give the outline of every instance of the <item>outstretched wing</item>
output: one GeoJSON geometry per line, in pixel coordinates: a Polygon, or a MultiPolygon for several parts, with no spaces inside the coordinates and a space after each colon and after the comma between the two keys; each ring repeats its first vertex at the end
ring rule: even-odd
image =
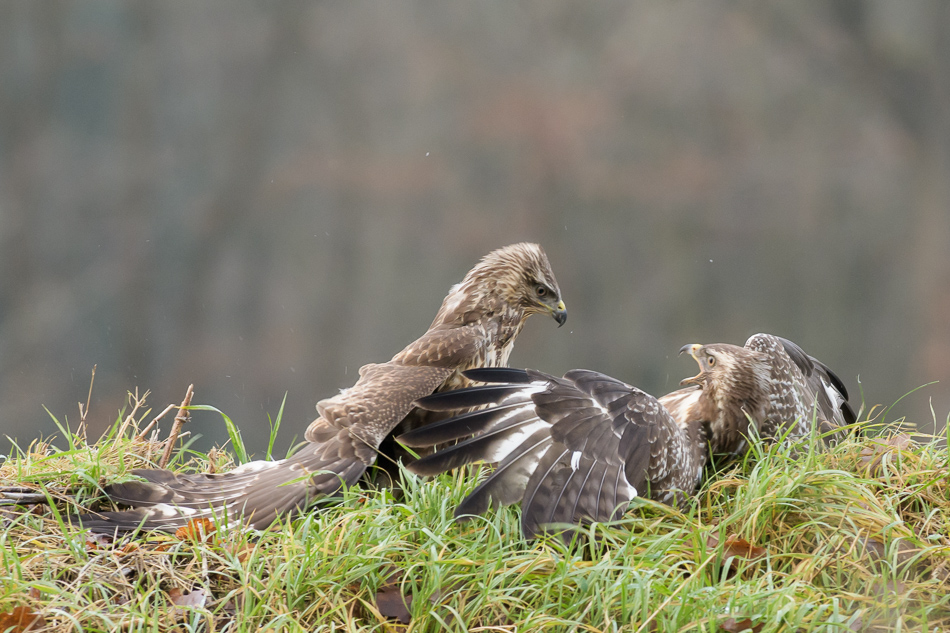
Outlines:
{"type": "Polygon", "coordinates": [[[792,341],[770,334],[756,334],[749,338],[744,347],[768,354],[770,369],[769,411],[765,422],[760,430],[762,436],[768,438],[783,434],[783,425],[796,423],[790,435],[797,437],[805,435],[810,431],[812,418],[819,423],[819,433],[826,433],[842,426],[853,424],[857,418],[848,401],[848,392],[841,379],[824,364],[809,355],[800,347],[792,341]]]}
{"type": "Polygon", "coordinates": [[[515,244],[489,253],[450,291],[429,330],[386,363],[363,366],[356,385],[316,405],[320,415],[305,432],[308,445],[291,458],[277,462],[254,462],[220,475],[179,475],[167,471],[141,470],[134,473],[146,480],[108,486],[106,492],[115,502],[135,508],[124,512],[92,513],[78,517],[84,526],[103,531],[146,529],[173,530],[198,517],[240,519],[258,528],[266,527],[276,516],[301,508],[317,498],[335,493],[343,484],[353,484],[387,447],[381,445],[399,424],[415,421],[413,401],[437,390],[467,385],[459,371],[485,364],[504,364],[516,337],[530,313],[548,313],[561,325],[567,314],[546,255],[537,244],[515,244]]]}
{"type": "Polygon", "coordinates": [[[495,470],[457,507],[456,516],[484,513],[492,502],[502,505],[522,501],[522,531],[532,538],[549,525],[615,519],[635,496],[643,495],[669,502],[678,490],[691,491],[696,485],[702,465],[686,434],[656,399],[638,389],[597,372],[576,369],[559,378],[530,370],[475,370],[464,373],[470,380],[497,384],[435,395],[420,402],[420,406],[443,409],[489,405],[489,408],[419,429],[398,439],[411,446],[426,446],[475,435],[410,465],[410,469],[419,474],[431,475],[477,461],[497,463],[495,470]]]}
{"type": "Polygon", "coordinates": [[[291,458],[278,461],[254,461],[222,474],[178,474],[165,470],[140,469],[132,472],[145,480],[108,485],[104,491],[114,503],[135,507],[131,510],[91,513],[79,516],[82,526],[98,531],[131,531],[137,529],[174,531],[190,520],[201,518],[238,523],[243,522],[257,529],[266,529],[278,516],[302,509],[316,499],[333,494],[344,485],[353,485],[375,460],[380,434],[384,435],[412,410],[412,401],[432,393],[454,370],[437,367],[414,367],[388,363],[364,366],[360,371],[360,380],[351,389],[318,404],[322,415],[308,428],[307,439],[311,442],[291,458]]]}

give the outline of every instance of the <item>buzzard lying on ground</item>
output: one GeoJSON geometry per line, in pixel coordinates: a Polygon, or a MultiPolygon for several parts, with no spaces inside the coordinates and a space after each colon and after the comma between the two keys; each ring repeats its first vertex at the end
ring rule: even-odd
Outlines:
{"type": "Polygon", "coordinates": [[[544,251],[536,244],[520,243],[497,250],[484,257],[449,293],[427,332],[385,363],[363,366],[357,384],[316,405],[320,415],[308,428],[304,437],[309,443],[287,460],[250,462],[224,474],[182,475],[163,470],[136,470],[132,473],[147,480],[108,485],[104,490],[113,502],[135,508],[123,511],[82,514],[79,518],[83,526],[97,531],[174,530],[199,517],[239,519],[258,529],[265,529],[278,517],[301,509],[314,500],[335,493],[344,485],[353,485],[377,458],[379,446],[396,428],[404,432],[430,420],[432,414],[414,407],[416,399],[442,390],[463,388],[471,383],[462,372],[473,367],[505,367],[516,338],[530,314],[547,313],[562,325],[567,315],[557,282],[544,251]]]}
{"type": "Polygon", "coordinates": [[[844,384],[826,367],[791,342],[772,335],[758,333],[742,347],[722,344],[686,346],[700,365],[701,373],[683,382],[688,386],[658,399],[616,379],[589,370],[572,370],[560,378],[532,370],[476,369],[465,373],[470,380],[491,384],[438,394],[422,399],[417,405],[437,411],[484,406],[488,407],[421,428],[396,438],[410,447],[426,447],[460,439],[457,444],[428,455],[408,467],[417,474],[432,475],[478,461],[497,464],[493,471],[457,508],[456,517],[484,513],[490,504],[522,503],[522,532],[531,539],[552,524],[573,524],[619,518],[632,498],[641,495],[672,505],[680,504],[696,487],[711,453],[737,454],[746,448],[750,417],[762,437],[802,437],[815,419],[828,428],[855,422],[844,384]]]}

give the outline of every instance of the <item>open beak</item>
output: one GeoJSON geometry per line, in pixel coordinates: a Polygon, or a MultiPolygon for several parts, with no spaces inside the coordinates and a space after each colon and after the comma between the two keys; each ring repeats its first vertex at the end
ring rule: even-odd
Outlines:
{"type": "Polygon", "coordinates": [[[558,324],[559,327],[563,326],[566,321],[567,317],[566,305],[563,301],[559,301],[551,310],[551,314],[558,324]]]}
{"type": "MultiPolygon", "coordinates": [[[[704,385],[706,376],[702,370],[702,366],[700,364],[700,372],[695,376],[684,379],[680,382],[681,387],[689,384],[704,385]]],[[[697,355],[703,346],[699,344],[686,344],[679,351],[679,355],[689,352],[699,365],[699,359],[697,355]]]]}

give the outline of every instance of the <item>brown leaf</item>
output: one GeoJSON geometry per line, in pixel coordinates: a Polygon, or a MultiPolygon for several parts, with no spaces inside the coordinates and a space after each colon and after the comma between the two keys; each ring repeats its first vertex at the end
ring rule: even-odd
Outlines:
{"type": "Polygon", "coordinates": [[[757,624],[753,624],[752,620],[747,618],[738,621],[733,618],[727,618],[719,623],[719,627],[723,630],[729,633],[738,633],[742,631],[750,630],[754,633],[759,633],[764,626],[764,622],[757,624]]]}
{"type": "Polygon", "coordinates": [[[866,476],[873,477],[880,475],[884,458],[896,451],[910,450],[915,444],[909,435],[904,433],[898,433],[887,438],[871,440],[870,445],[862,449],[857,463],[866,476]]]}
{"type": "Polygon", "coordinates": [[[409,624],[411,620],[410,610],[413,598],[411,594],[403,595],[400,584],[403,579],[405,572],[393,566],[388,567],[389,575],[384,583],[376,593],[375,600],[378,611],[385,617],[397,619],[402,624],[409,624]]]}
{"type": "Polygon", "coordinates": [[[724,548],[724,556],[729,557],[733,556],[749,560],[753,560],[764,557],[767,553],[767,549],[763,547],[753,545],[744,539],[730,535],[726,540],[724,548]]]}
{"type": "Polygon", "coordinates": [[[206,542],[215,531],[215,525],[208,518],[200,518],[190,520],[187,525],[178,529],[175,533],[175,537],[180,540],[189,540],[197,543],[206,542]]]}
{"type": "MultiPolygon", "coordinates": [[[[731,535],[726,538],[723,547],[723,560],[735,557],[749,560],[753,560],[764,557],[767,553],[767,548],[752,545],[746,540],[736,535],[731,535]]],[[[707,539],[707,547],[714,550],[719,544],[719,539],[714,535],[710,534],[707,539]]]]}
{"type": "Polygon", "coordinates": [[[398,585],[388,585],[379,589],[376,594],[375,599],[377,608],[382,615],[389,618],[394,618],[403,624],[409,624],[411,620],[411,615],[410,611],[413,595],[404,596],[398,585]]]}
{"type": "Polygon", "coordinates": [[[87,533],[85,542],[87,551],[94,551],[106,548],[113,543],[112,537],[105,534],[87,533]]]}
{"type": "Polygon", "coordinates": [[[0,613],[0,631],[6,631],[9,633],[24,633],[27,631],[38,631],[46,626],[45,618],[39,613],[34,611],[29,606],[19,606],[14,608],[9,612],[0,613]]]}
{"type": "Polygon", "coordinates": [[[171,603],[178,607],[204,607],[208,597],[206,592],[202,589],[194,589],[190,591],[183,591],[177,588],[173,588],[167,593],[171,603]]]}

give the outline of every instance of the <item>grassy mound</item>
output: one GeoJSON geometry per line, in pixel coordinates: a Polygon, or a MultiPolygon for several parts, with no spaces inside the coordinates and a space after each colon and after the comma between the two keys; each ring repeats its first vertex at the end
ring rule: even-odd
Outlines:
{"type": "MultiPolygon", "coordinates": [[[[30,488],[45,494],[47,503],[0,506],[0,630],[101,631],[687,631],[833,631],[950,630],[950,487],[947,449],[936,444],[911,445],[903,435],[889,440],[848,440],[829,452],[757,446],[745,461],[712,475],[685,512],[638,499],[621,522],[588,526],[569,547],[554,538],[528,543],[520,537],[518,508],[504,508],[462,524],[453,521],[453,509],[477,483],[470,472],[423,481],[407,473],[399,499],[386,490],[347,490],[337,503],[261,533],[217,532],[212,525],[194,525],[178,534],[117,541],[87,534],[67,524],[63,516],[97,504],[100,483],[126,477],[130,468],[151,466],[161,453],[161,442],[136,437],[139,420],[127,415],[93,446],[68,433],[56,443],[35,443],[0,462],[0,487],[30,488]]],[[[173,468],[204,472],[225,470],[235,465],[227,451],[178,452],[173,468]]]]}

